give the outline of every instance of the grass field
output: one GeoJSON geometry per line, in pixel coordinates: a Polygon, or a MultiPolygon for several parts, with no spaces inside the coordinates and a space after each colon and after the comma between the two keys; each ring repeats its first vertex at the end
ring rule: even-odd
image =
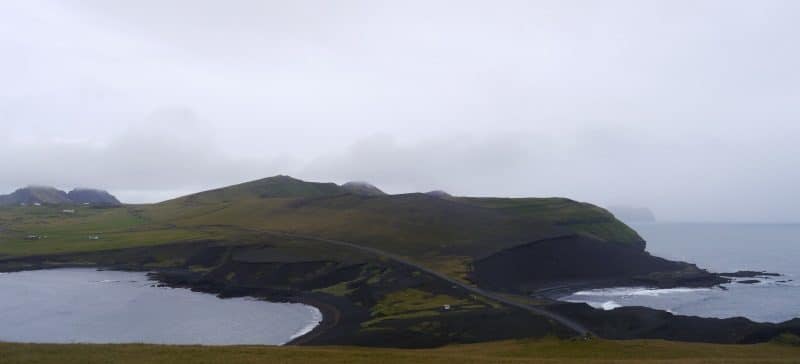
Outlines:
{"type": "Polygon", "coordinates": [[[613,341],[595,340],[587,342],[545,339],[499,342],[450,346],[434,349],[409,350],[344,347],[278,347],[232,346],[222,347],[200,346],[118,345],[94,345],[76,344],[64,345],[42,344],[0,344],[0,362],[5,363],[159,363],[377,363],[385,364],[402,363],[577,363],[800,363],[800,347],[783,344],[733,345],[696,344],[651,340],[613,341]]]}
{"type": "Polygon", "coordinates": [[[0,208],[0,255],[17,256],[54,254],[74,252],[84,252],[154,245],[193,240],[209,239],[219,236],[213,229],[184,228],[144,219],[139,213],[139,207],[134,206],[113,208],[70,207],[75,213],[64,213],[60,207],[4,207],[0,208]]]}

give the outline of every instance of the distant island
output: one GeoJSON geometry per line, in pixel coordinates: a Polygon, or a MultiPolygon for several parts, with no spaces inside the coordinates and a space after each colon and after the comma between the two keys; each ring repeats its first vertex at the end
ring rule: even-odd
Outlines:
{"type": "Polygon", "coordinates": [[[655,222],[656,218],[653,212],[648,207],[636,207],[620,205],[616,205],[614,206],[609,206],[608,209],[617,218],[625,222],[655,222]]]}

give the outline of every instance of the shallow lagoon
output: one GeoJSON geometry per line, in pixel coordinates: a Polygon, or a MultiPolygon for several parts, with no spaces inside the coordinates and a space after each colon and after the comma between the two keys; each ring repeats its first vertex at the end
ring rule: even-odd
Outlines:
{"type": "Polygon", "coordinates": [[[322,319],[321,314],[316,308],[303,304],[275,303],[249,298],[221,299],[213,295],[188,290],[158,287],[142,272],[99,271],[91,269],[56,269],[8,273],[0,273],[0,341],[50,343],[138,343],[219,345],[240,344],[263,344],[280,345],[313,329],[322,319]]]}

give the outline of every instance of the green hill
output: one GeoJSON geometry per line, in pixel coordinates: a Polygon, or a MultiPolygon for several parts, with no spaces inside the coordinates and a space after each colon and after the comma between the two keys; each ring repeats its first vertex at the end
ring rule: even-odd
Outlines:
{"type": "Polygon", "coordinates": [[[585,235],[601,241],[630,246],[643,250],[644,242],[636,233],[606,211],[593,205],[564,199],[546,198],[507,199],[493,198],[442,198],[434,195],[419,193],[395,195],[365,194],[330,183],[306,182],[286,176],[278,176],[199,193],[153,205],[143,206],[138,210],[139,215],[152,222],[182,230],[194,232],[212,228],[216,231],[280,232],[348,241],[404,256],[456,277],[465,278],[474,260],[508,248],[538,240],[573,235],[585,235]]]}
{"type": "Polygon", "coordinates": [[[307,182],[287,176],[277,176],[197,193],[156,204],[127,206],[121,209],[103,212],[90,209],[79,209],[75,216],[63,217],[55,211],[8,208],[0,212],[0,226],[19,234],[0,237],[5,243],[0,244],[0,252],[19,254],[48,252],[44,244],[21,246],[19,242],[24,235],[38,234],[61,239],[54,252],[91,250],[169,243],[194,238],[225,239],[243,231],[263,231],[299,234],[350,241],[422,260],[434,258],[441,263],[451,258],[470,259],[484,256],[503,249],[542,239],[577,234],[590,236],[598,240],[643,248],[643,240],[633,231],[606,211],[594,205],[557,198],[471,198],[461,197],[443,198],[421,193],[390,195],[355,193],[334,183],[307,182]],[[88,234],[105,234],[108,239],[98,242],[71,244],[88,234]]]}
{"type": "Polygon", "coordinates": [[[334,183],[323,183],[307,182],[287,176],[281,175],[272,177],[189,195],[178,199],[182,203],[190,204],[195,203],[220,203],[257,198],[299,198],[332,195],[344,193],[343,189],[334,183]]]}
{"type": "Polygon", "coordinates": [[[623,223],[607,210],[588,203],[578,202],[564,198],[461,198],[465,202],[502,211],[534,220],[545,222],[594,237],[600,240],[628,244],[643,244],[644,240],[632,229],[623,223]]]}

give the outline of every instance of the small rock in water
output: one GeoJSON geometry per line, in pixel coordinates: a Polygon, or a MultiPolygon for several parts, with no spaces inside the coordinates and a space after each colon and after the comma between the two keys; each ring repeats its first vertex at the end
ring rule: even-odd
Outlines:
{"type": "Polygon", "coordinates": [[[736,278],[754,278],[759,277],[764,278],[782,276],[778,273],[773,273],[762,271],[736,271],[738,272],[723,273],[719,273],[720,276],[736,278]]]}

